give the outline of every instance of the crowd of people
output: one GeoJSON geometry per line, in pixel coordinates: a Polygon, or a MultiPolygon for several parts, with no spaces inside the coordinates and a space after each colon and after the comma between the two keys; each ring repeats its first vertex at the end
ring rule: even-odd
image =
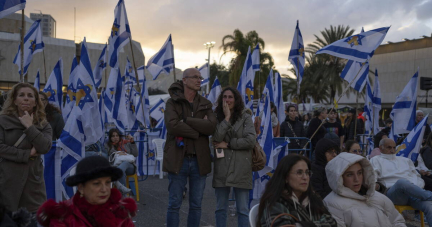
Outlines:
{"type": "MultiPolygon", "coordinates": [[[[276,106],[271,104],[273,137],[290,137],[289,154],[281,159],[265,187],[259,203],[256,226],[268,227],[275,226],[406,226],[404,218],[396,209],[394,205],[407,205],[424,212],[427,222],[432,223],[432,134],[426,129],[423,145],[416,163],[407,158],[396,156],[396,142],[389,138],[391,119],[384,122],[385,128],[374,136],[375,149],[366,157],[359,135],[364,132],[364,121],[359,110],[351,109],[342,123],[335,109],[318,108],[314,113],[300,116],[295,105],[286,106],[286,121],[278,122],[276,106]],[[302,152],[307,142],[301,137],[309,138],[312,145],[309,156],[302,152]]],[[[48,103],[46,94],[38,92],[31,84],[19,83],[10,91],[0,113],[0,226],[8,222],[13,226],[78,226],[135,226],[131,218],[136,215],[137,207],[134,199],[124,197],[131,190],[125,187],[125,177],[136,173],[134,158],[138,156],[138,149],[132,136],[125,136],[116,128],[109,130],[106,144],[97,143],[86,147],[86,157],[77,163],[75,174],[70,175],[66,180],[67,186],[76,187],[76,193],[71,199],[57,203],[46,198],[42,159],[41,155],[51,150],[52,141],[60,137],[64,122],[60,109],[48,103]],[[19,216],[26,221],[18,225],[19,216]]],[[[238,226],[249,226],[250,191],[253,187],[253,153],[259,132],[260,117],[253,118],[254,114],[244,105],[241,94],[234,88],[228,87],[222,90],[213,112],[213,103],[197,93],[201,88],[202,77],[197,69],[191,68],[184,71],[182,80],[173,83],[169,89],[170,98],[167,102],[164,115],[167,131],[167,137],[164,149],[163,171],[168,173],[169,191],[166,225],[170,227],[180,225],[179,211],[181,207],[186,186],[189,181],[189,207],[187,226],[200,226],[202,203],[207,175],[213,171],[212,185],[216,197],[215,220],[217,227],[226,226],[230,192],[234,193],[238,226]]],[[[424,116],[423,112],[417,111],[416,122],[420,122],[424,116]]]]}

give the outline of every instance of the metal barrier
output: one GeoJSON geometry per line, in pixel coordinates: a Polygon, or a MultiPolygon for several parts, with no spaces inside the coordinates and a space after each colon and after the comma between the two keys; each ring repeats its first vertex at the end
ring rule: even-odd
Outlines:
{"type": "Polygon", "coordinates": [[[304,151],[304,153],[308,153],[309,160],[312,160],[312,145],[310,139],[305,137],[277,137],[272,139],[275,146],[278,146],[282,144],[288,139],[289,141],[294,140],[306,140],[310,143],[308,143],[308,148],[304,149],[290,149],[289,144],[288,147],[288,153],[290,153],[290,151],[294,151],[298,153],[302,151],[304,151]]]}

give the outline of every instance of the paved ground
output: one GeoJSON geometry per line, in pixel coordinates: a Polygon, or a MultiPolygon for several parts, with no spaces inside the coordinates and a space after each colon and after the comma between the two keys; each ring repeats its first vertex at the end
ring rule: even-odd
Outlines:
{"type": "MultiPolygon", "coordinates": [[[[168,180],[166,176],[161,180],[156,176],[149,176],[147,180],[139,182],[140,200],[138,203],[138,214],[134,219],[136,226],[141,227],[153,227],[166,226],[166,213],[168,202],[168,180]]],[[[201,227],[211,227],[215,226],[215,220],[214,213],[216,206],[216,201],[213,188],[211,186],[212,177],[208,176],[206,184],[206,187],[202,204],[202,208],[201,227]]],[[[186,226],[188,210],[188,195],[184,201],[180,211],[181,227],[186,226]]],[[[414,216],[413,212],[407,212],[407,227],[414,227],[421,226],[419,222],[414,221],[414,216]]],[[[237,216],[228,216],[228,226],[233,227],[237,226],[237,216]]],[[[230,202],[231,206],[234,202],[230,202]]]]}

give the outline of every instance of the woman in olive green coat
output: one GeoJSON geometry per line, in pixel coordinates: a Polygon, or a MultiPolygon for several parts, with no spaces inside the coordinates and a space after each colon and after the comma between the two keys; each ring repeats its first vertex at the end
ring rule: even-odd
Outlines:
{"type": "Polygon", "coordinates": [[[0,114],[0,204],[4,204],[7,210],[14,211],[21,207],[25,207],[30,212],[35,213],[40,205],[46,201],[46,193],[41,155],[46,153],[51,149],[52,141],[52,130],[45,117],[44,107],[39,98],[38,92],[32,85],[25,83],[20,83],[15,85],[9,93],[6,101],[0,114]],[[18,141],[23,137],[22,142],[18,141]]]}
{"type": "Polygon", "coordinates": [[[219,123],[213,136],[213,143],[216,150],[215,155],[213,183],[217,200],[216,219],[216,226],[226,226],[227,211],[229,194],[232,186],[235,195],[238,220],[238,226],[249,226],[248,215],[249,190],[252,189],[252,150],[255,146],[256,136],[250,111],[245,109],[241,96],[238,91],[232,88],[226,88],[221,93],[218,99],[218,105],[216,109],[217,118],[219,123]]]}

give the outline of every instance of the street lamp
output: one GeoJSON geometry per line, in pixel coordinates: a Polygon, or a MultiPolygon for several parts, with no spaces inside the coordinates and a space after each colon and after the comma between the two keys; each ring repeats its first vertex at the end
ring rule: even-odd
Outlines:
{"type": "MultiPolygon", "coordinates": [[[[210,51],[212,47],[213,49],[215,42],[213,41],[205,43],[204,44],[204,45],[208,51],[208,60],[207,58],[208,62],[208,73],[207,77],[209,81],[210,79],[210,51]]],[[[207,92],[205,93],[209,94],[209,88],[210,84],[208,81],[207,88],[207,92]]]]}

